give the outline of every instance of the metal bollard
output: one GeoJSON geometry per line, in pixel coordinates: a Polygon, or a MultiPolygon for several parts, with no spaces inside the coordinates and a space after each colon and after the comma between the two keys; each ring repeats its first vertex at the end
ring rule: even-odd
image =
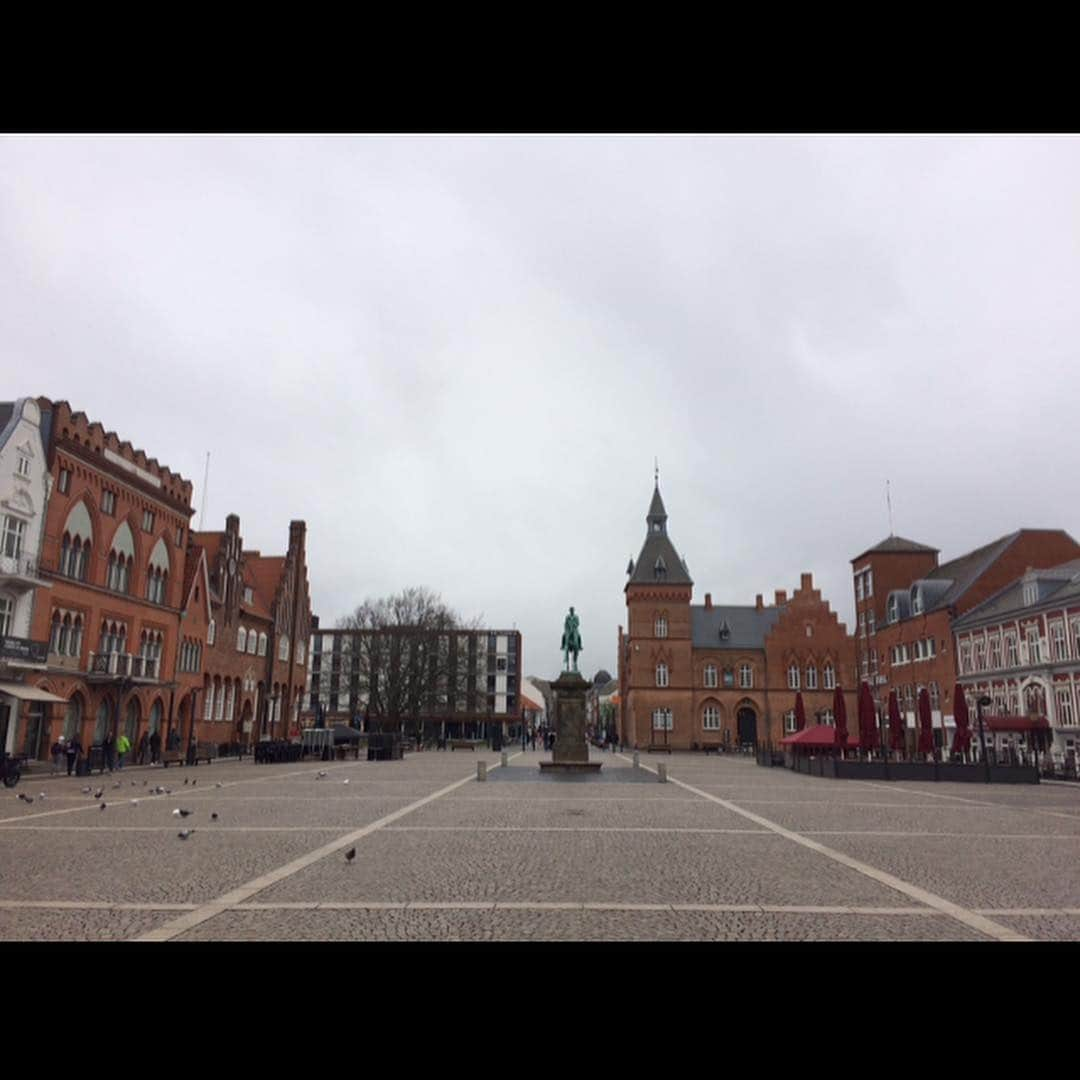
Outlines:
{"type": "Polygon", "coordinates": [[[667,763],[658,763],[657,770],[658,778],[659,782],[666,783],[667,781],[667,763]]]}
{"type": "Polygon", "coordinates": [[[487,765],[485,761],[477,761],[477,781],[486,781],[487,777],[487,765]]]}
{"type": "Polygon", "coordinates": [[[501,754],[501,767],[508,767],[508,754],[505,750],[501,754]]]}
{"type": "Polygon", "coordinates": [[[633,765],[636,769],[640,766],[640,756],[639,751],[635,750],[633,754],[633,765]]]}

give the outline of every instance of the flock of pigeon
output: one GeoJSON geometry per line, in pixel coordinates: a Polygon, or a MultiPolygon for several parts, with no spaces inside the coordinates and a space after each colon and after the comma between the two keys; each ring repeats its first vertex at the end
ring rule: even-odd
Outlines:
{"type": "MultiPolygon", "coordinates": [[[[108,805],[103,799],[104,787],[94,791],[92,786],[86,786],[82,788],[82,794],[93,795],[94,799],[100,800],[99,811],[104,811],[108,805]]],[[[157,785],[148,791],[151,796],[172,795],[172,789],[157,785]]],[[[175,808],[172,816],[184,819],[192,815],[196,811],[184,808],[175,808]]],[[[197,831],[193,827],[183,829],[177,834],[179,839],[187,840],[197,831]]],[[[356,847],[352,846],[345,854],[346,863],[351,865],[356,855],[356,847]]],[[[19,792],[16,798],[31,805],[34,801],[34,797],[19,792]]],[[[322,780],[328,778],[328,771],[320,770],[315,779],[322,780]]],[[[215,822],[219,820],[218,812],[212,812],[209,819],[215,822]]],[[[112,785],[114,790],[122,788],[122,782],[118,781],[112,785]]],[[[139,798],[130,798],[130,805],[139,805],[139,798]]],[[[46,792],[40,792],[37,798],[44,801],[47,797],[46,792]]],[[[199,782],[195,779],[190,782],[193,789],[199,782]]],[[[218,781],[214,786],[219,789],[224,785],[218,781]]],[[[344,778],[343,785],[349,785],[349,778],[344,778]]],[[[148,787],[148,782],[144,779],[141,786],[148,787]]],[[[131,786],[136,787],[136,780],[131,780],[131,786]]],[[[189,779],[184,779],[184,785],[189,785],[189,779]]]]}

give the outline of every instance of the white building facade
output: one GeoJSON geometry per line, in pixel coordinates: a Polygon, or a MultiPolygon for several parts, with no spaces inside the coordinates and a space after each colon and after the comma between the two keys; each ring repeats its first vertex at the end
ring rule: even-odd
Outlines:
{"type": "Polygon", "coordinates": [[[975,724],[974,702],[985,694],[993,703],[984,713],[984,724],[996,750],[1037,743],[1040,730],[1057,762],[1075,761],[1080,750],[1080,560],[1044,570],[1031,570],[953,624],[959,679],[968,695],[975,724]]]}
{"type": "Polygon", "coordinates": [[[51,586],[37,575],[50,482],[41,424],[41,412],[36,400],[27,398],[0,404],[0,746],[6,753],[36,757],[44,719],[43,705],[56,698],[30,684],[33,674],[46,671],[48,641],[31,641],[31,623],[37,591],[51,586]]]}

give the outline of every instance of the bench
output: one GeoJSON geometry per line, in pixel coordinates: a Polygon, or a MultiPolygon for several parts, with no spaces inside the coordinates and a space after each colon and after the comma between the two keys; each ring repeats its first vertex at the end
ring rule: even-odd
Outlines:
{"type": "Polygon", "coordinates": [[[468,749],[475,752],[477,743],[471,740],[460,740],[450,739],[450,750],[461,749],[468,749]]]}
{"type": "Polygon", "coordinates": [[[672,751],[670,746],[665,744],[650,744],[647,749],[648,753],[659,752],[671,753],[672,751]]]}
{"type": "Polygon", "coordinates": [[[218,757],[218,748],[216,743],[199,741],[197,742],[191,757],[191,764],[197,765],[200,760],[205,760],[208,764],[218,757]]]}
{"type": "Polygon", "coordinates": [[[723,751],[723,743],[715,742],[701,744],[700,749],[707,755],[710,753],[719,753],[723,751]]]}
{"type": "Polygon", "coordinates": [[[167,768],[171,763],[181,764],[183,760],[183,756],[181,750],[162,750],[160,757],[160,762],[162,766],[167,768]]]}

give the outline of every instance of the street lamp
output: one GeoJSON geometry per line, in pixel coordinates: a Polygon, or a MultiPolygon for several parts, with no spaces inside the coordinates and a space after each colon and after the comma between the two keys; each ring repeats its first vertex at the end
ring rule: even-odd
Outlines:
{"type": "Polygon", "coordinates": [[[984,706],[988,707],[993,703],[989,696],[984,695],[978,699],[976,703],[980,737],[981,751],[985,765],[986,779],[987,784],[991,781],[990,769],[990,765],[987,753],[983,723],[982,710],[984,706]]]}

